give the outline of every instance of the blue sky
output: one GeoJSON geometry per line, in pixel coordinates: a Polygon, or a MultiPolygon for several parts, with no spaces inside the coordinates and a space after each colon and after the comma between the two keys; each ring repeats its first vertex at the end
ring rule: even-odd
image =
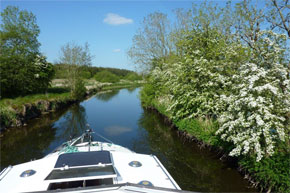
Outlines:
{"type": "Polygon", "coordinates": [[[74,42],[80,44],[89,43],[91,52],[94,56],[93,62],[93,66],[100,66],[107,67],[122,68],[134,70],[135,66],[127,56],[126,52],[131,45],[132,38],[139,26],[145,16],[155,11],[159,11],[168,14],[169,18],[173,16],[172,10],[179,8],[190,8],[193,1],[174,1],[170,0],[152,1],[136,1],[138,0],[125,1],[121,0],[115,1],[72,0],[30,1],[25,0],[19,1],[1,0],[1,12],[7,5],[14,5],[26,10],[30,11],[36,15],[38,24],[41,31],[39,36],[39,40],[41,44],[41,52],[47,57],[49,62],[54,62],[58,60],[60,47],[68,42],[74,42]]]}

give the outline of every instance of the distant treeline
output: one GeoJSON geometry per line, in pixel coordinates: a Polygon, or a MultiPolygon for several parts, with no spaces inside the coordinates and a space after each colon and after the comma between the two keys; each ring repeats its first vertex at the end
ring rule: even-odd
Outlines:
{"type": "MultiPolygon", "coordinates": [[[[140,76],[135,72],[129,70],[123,69],[112,68],[104,67],[98,67],[86,66],[82,66],[80,67],[81,77],[85,79],[90,79],[94,77],[99,73],[105,71],[109,72],[117,76],[121,79],[128,79],[125,77],[132,77],[133,74],[136,78],[137,79],[142,79],[142,77],[140,76]]],[[[67,73],[66,66],[65,64],[54,64],[55,74],[55,79],[62,79],[67,77],[67,73]]]]}

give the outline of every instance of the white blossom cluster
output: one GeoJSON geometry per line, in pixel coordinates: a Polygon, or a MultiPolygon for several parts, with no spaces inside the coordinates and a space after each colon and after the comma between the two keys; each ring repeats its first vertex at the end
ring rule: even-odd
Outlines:
{"type": "MultiPolygon", "coordinates": [[[[287,127],[286,116],[290,111],[290,90],[289,69],[287,69],[287,64],[281,64],[278,56],[282,54],[283,50],[278,45],[277,39],[272,39],[266,38],[264,44],[269,46],[263,48],[261,60],[254,59],[252,63],[246,63],[241,66],[237,75],[233,76],[232,84],[233,92],[229,95],[220,95],[220,102],[225,105],[225,109],[219,116],[219,121],[221,126],[217,132],[224,140],[234,143],[235,147],[230,153],[231,157],[250,153],[256,155],[256,160],[260,161],[264,155],[272,155],[276,144],[281,141],[289,140],[289,124],[287,127]]],[[[262,36],[266,33],[262,31],[262,36]]]]}
{"type": "Polygon", "coordinates": [[[34,61],[35,72],[34,76],[36,77],[34,78],[40,78],[42,75],[42,73],[45,73],[49,67],[49,63],[46,61],[46,57],[41,55],[37,55],[34,61]]]}

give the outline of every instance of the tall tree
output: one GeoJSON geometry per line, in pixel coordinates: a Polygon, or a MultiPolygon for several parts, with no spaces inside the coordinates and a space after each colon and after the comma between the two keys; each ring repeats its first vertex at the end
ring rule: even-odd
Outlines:
{"type": "Polygon", "coordinates": [[[34,14],[25,10],[19,10],[19,8],[12,6],[8,6],[1,13],[2,25],[1,23],[0,38],[1,38],[0,45],[1,50],[0,55],[0,64],[1,86],[1,96],[12,96],[23,95],[35,92],[45,91],[49,84],[53,75],[53,68],[39,52],[39,48],[40,44],[37,39],[40,32],[39,28],[36,22],[36,18],[34,14]]]}
{"type": "Polygon", "coordinates": [[[134,36],[133,39],[133,43],[131,47],[128,52],[129,57],[137,64],[139,64],[146,69],[152,69],[152,61],[155,59],[165,58],[165,57],[169,56],[173,48],[172,42],[171,42],[169,37],[170,29],[170,23],[167,17],[167,15],[159,12],[156,12],[151,14],[144,18],[142,25],[134,36]]]}
{"type": "Polygon", "coordinates": [[[39,53],[40,44],[37,39],[40,32],[40,30],[36,22],[36,18],[34,14],[25,10],[21,10],[17,7],[12,6],[8,6],[1,14],[2,21],[1,28],[1,55],[11,56],[16,55],[24,57],[31,57],[31,55],[35,55],[39,53]]]}
{"type": "Polygon", "coordinates": [[[71,43],[67,43],[61,47],[60,54],[59,63],[63,63],[66,67],[68,84],[70,88],[73,95],[77,93],[80,93],[75,97],[79,98],[85,93],[79,91],[85,91],[81,77],[80,70],[81,72],[81,66],[91,66],[92,62],[92,56],[89,50],[89,44],[85,42],[84,46],[79,45],[73,42],[69,42],[71,43]]]}
{"type": "Polygon", "coordinates": [[[86,42],[84,45],[84,46],[79,45],[73,42],[68,42],[70,43],[67,43],[61,47],[59,62],[64,64],[82,66],[91,66],[92,62],[92,56],[90,53],[89,48],[89,44],[86,42]]]}

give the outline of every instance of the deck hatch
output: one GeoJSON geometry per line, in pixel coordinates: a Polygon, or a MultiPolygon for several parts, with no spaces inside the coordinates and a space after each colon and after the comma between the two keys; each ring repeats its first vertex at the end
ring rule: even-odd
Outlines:
{"type": "Polygon", "coordinates": [[[63,179],[74,178],[78,178],[83,177],[81,178],[92,177],[98,177],[98,176],[104,179],[104,178],[115,177],[117,176],[114,169],[112,165],[106,165],[108,166],[98,167],[89,167],[75,168],[71,168],[66,170],[56,169],[51,172],[46,178],[45,180],[52,180],[63,179]]]}
{"type": "Polygon", "coordinates": [[[70,153],[62,154],[59,156],[54,168],[60,168],[65,166],[72,167],[84,166],[93,165],[98,165],[99,163],[104,164],[112,164],[111,156],[109,151],[96,151],[94,152],[82,152],[70,153]]]}

